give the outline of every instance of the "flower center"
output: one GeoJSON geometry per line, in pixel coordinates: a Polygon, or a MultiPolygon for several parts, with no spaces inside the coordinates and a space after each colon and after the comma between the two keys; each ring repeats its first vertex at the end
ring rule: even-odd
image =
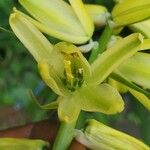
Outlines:
{"type": "Polygon", "coordinates": [[[83,79],[83,69],[82,67],[80,58],[78,54],[76,53],[66,54],[65,52],[64,59],[64,83],[67,88],[68,89],[73,92],[78,88],[82,86],[84,80],[83,79]]]}

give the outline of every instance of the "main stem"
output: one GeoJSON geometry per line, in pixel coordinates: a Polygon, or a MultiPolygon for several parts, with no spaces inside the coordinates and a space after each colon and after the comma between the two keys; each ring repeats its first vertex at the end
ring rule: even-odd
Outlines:
{"type": "Polygon", "coordinates": [[[53,149],[51,150],[68,150],[69,147],[72,140],[74,136],[74,130],[76,123],[76,121],[74,121],[70,123],[62,122],[61,123],[61,124],[59,128],[59,130],[57,134],[57,136],[55,140],[55,142],[53,146],[53,149]]]}

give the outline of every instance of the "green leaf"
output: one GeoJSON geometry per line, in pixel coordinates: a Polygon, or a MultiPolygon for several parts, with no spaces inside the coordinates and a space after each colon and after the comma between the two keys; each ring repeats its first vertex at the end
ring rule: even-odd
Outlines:
{"type": "Polygon", "coordinates": [[[116,69],[120,64],[133,55],[139,50],[139,47],[142,42],[143,38],[141,35],[142,34],[135,33],[125,37],[127,38],[120,39],[110,48],[98,56],[98,57],[91,66],[91,68],[92,74],[90,79],[89,80],[90,84],[95,84],[97,85],[104,81],[112,71],[116,69]]]}
{"type": "Polygon", "coordinates": [[[48,148],[49,144],[47,142],[40,140],[31,140],[27,139],[11,138],[0,138],[0,149],[3,150],[10,150],[8,149],[15,150],[42,150],[46,148],[48,148]]]}
{"type": "Polygon", "coordinates": [[[123,2],[116,4],[112,12],[112,16],[114,21],[116,24],[116,26],[122,26],[134,23],[140,21],[141,21],[149,17],[150,17],[150,0],[124,0],[123,2]]]}
{"type": "Polygon", "coordinates": [[[135,84],[129,81],[128,79],[118,72],[115,72],[111,73],[110,77],[115,80],[121,83],[127,87],[135,90],[136,91],[141,93],[145,95],[150,98],[150,93],[145,90],[141,88],[135,84]]]}
{"type": "Polygon", "coordinates": [[[131,58],[127,59],[127,61],[121,64],[117,69],[118,71],[130,81],[135,83],[143,87],[143,88],[147,88],[150,89],[150,54],[146,53],[139,52],[137,53],[133,56],[131,58]]]}
{"type": "Polygon", "coordinates": [[[90,86],[86,87],[86,86],[81,88],[78,92],[76,96],[76,105],[80,105],[81,109],[85,111],[96,112],[101,112],[107,114],[114,114],[120,112],[124,109],[124,103],[121,96],[120,95],[117,90],[110,86],[111,85],[106,84],[102,84],[98,86],[90,86]]]}
{"type": "Polygon", "coordinates": [[[48,60],[50,55],[53,48],[53,47],[40,31],[31,23],[25,18],[21,15],[17,13],[12,13],[14,14],[11,14],[9,19],[10,25],[12,29],[16,35],[19,39],[29,51],[33,56],[35,58],[37,62],[43,60],[41,59],[46,59],[48,60]]]}

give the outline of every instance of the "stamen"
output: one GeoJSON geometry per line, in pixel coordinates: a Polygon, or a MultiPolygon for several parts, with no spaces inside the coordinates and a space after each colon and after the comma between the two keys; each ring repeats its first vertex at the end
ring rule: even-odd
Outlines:
{"type": "Polygon", "coordinates": [[[72,84],[70,85],[73,85],[73,78],[74,78],[72,74],[71,65],[71,61],[65,60],[64,61],[64,66],[66,77],[68,82],[72,84]]]}
{"type": "Polygon", "coordinates": [[[74,91],[82,85],[84,80],[83,79],[83,69],[81,63],[80,58],[78,54],[79,53],[75,53],[67,54],[65,52],[64,57],[64,74],[65,78],[64,79],[64,83],[67,88],[73,92],[74,91]]]}

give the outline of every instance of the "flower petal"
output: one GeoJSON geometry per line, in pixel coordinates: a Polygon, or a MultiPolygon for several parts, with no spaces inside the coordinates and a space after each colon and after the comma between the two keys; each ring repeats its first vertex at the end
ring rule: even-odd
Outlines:
{"type": "Polygon", "coordinates": [[[88,36],[91,37],[93,33],[94,29],[94,25],[91,18],[86,9],[82,1],[83,0],[69,0],[70,3],[73,9],[81,23],[83,27],[83,28],[88,36]]]}
{"type": "Polygon", "coordinates": [[[67,123],[72,122],[76,120],[77,120],[78,116],[80,112],[80,104],[79,106],[77,102],[76,104],[76,100],[73,96],[69,95],[71,96],[67,95],[69,96],[62,97],[59,103],[58,110],[58,114],[60,121],[67,122],[67,123]]]}
{"type": "Polygon", "coordinates": [[[115,69],[124,61],[128,58],[132,56],[134,54],[139,50],[139,47],[143,40],[143,38],[141,35],[141,34],[136,33],[130,35],[125,38],[118,40],[114,46],[113,46],[109,49],[104,52],[95,60],[91,66],[92,74],[91,78],[89,80],[90,84],[99,84],[106,79],[107,76],[115,69]]]}
{"type": "MultiPolygon", "coordinates": [[[[19,1],[24,8],[36,19],[37,19],[37,21],[31,18],[30,19],[41,31],[45,33],[55,37],[59,39],[74,43],[80,44],[85,42],[89,40],[90,38],[85,32],[78,18],[74,12],[70,5],[62,0],[19,0],[19,1]]],[[[29,20],[29,16],[26,15],[26,16],[29,20]]]]}
{"type": "Polygon", "coordinates": [[[139,85],[145,87],[143,88],[147,88],[150,89],[150,54],[146,53],[139,52],[137,53],[126,61],[127,62],[122,63],[117,69],[120,73],[124,75],[127,79],[139,85]]]}
{"type": "Polygon", "coordinates": [[[149,17],[150,17],[150,0],[125,0],[121,2],[117,4],[116,4],[112,12],[112,15],[113,19],[117,26],[122,26],[134,23],[140,21],[141,21],[149,17]]]}
{"type": "Polygon", "coordinates": [[[89,14],[95,26],[98,27],[102,26],[106,24],[107,20],[110,15],[107,10],[107,8],[101,5],[91,4],[86,4],[84,5],[86,10],[89,14]]]}
{"type": "Polygon", "coordinates": [[[46,60],[41,60],[43,61],[38,62],[38,66],[40,74],[41,74],[43,80],[55,93],[59,95],[63,95],[63,94],[65,91],[65,89],[59,75],[57,73],[55,69],[56,68],[52,68],[54,67],[50,65],[46,60]]]}
{"type": "Polygon", "coordinates": [[[117,90],[110,86],[111,85],[106,84],[102,84],[98,86],[92,86],[84,87],[80,89],[75,97],[76,97],[76,104],[80,106],[82,110],[93,112],[101,112],[107,114],[114,114],[120,112],[124,109],[124,103],[121,96],[120,95],[117,90]]]}
{"type": "Polygon", "coordinates": [[[150,99],[146,96],[145,95],[130,88],[129,89],[130,93],[139,101],[142,105],[150,111],[150,99]]]}
{"type": "Polygon", "coordinates": [[[150,38],[150,19],[148,19],[134,24],[129,25],[129,28],[135,32],[139,32],[145,36],[146,38],[150,38]]]}
{"type": "Polygon", "coordinates": [[[25,18],[21,15],[17,13],[12,13],[14,14],[11,14],[9,19],[10,25],[12,29],[16,35],[24,45],[30,52],[36,60],[37,62],[43,59],[47,59],[48,60],[53,48],[52,44],[48,41],[36,27],[25,18]]]}

